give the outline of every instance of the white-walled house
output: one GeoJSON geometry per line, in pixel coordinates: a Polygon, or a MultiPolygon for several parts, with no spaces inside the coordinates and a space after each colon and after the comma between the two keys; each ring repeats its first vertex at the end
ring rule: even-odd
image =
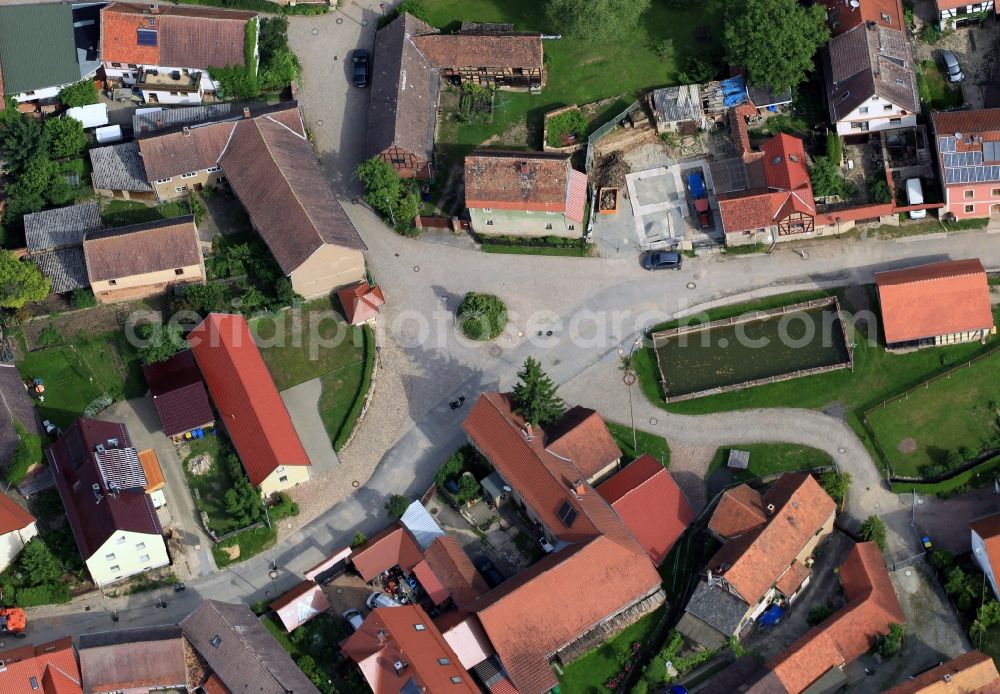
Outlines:
{"type": "Polygon", "coordinates": [[[1000,600],[1000,589],[998,585],[996,572],[1000,567],[1000,512],[974,521],[970,525],[972,556],[989,581],[994,595],[1000,600]]]}
{"type": "Polygon", "coordinates": [[[824,61],[828,104],[831,118],[840,136],[864,135],[869,132],[915,126],[920,108],[917,90],[913,51],[905,32],[874,23],[867,23],[859,25],[832,38],[829,43],[824,61]]]}
{"type": "Polygon", "coordinates": [[[27,542],[38,534],[36,519],[30,514],[6,495],[0,493],[0,571],[6,569],[16,558],[27,542]]]}
{"type": "Polygon", "coordinates": [[[253,67],[256,71],[258,51],[256,41],[259,26],[257,13],[196,7],[152,4],[140,5],[116,2],[108,5],[101,11],[101,60],[110,83],[137,88],[146,102],[170,104],[199,104],[206,98],[214,98],[220,84],[209,75],[209,68],[246,67],[246,38],[253,33],[253,67]]]}
{"type": "Polygon", "coordinates": [[[951,28],[964,22],[978,21],[981,15],[995,14],[997,9],[994,0],[982,0],[978,2],[969,2],[969,0],[936,0],[935,4],[939,20],[939,26],[942,30],[951,28]]]}
{"type": "Polygon", "coordinates": [[[80,418],[45,452],[80,553],[96,585],[102,587],[148,570],[168,565],[169,559],[161,527],[151,500],[144,490],[149,482],[124,424],[80,418]]]}

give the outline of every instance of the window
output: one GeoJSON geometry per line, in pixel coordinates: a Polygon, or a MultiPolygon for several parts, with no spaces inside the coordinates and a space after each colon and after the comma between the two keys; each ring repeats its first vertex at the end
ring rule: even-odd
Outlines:
{"type": "Polygon", "coordinates": [[[438,658],[437,663],[438,661],[439,665],[446,666],[450,664],[450,660],[447,658],[438,658]]]}
{"type": "Polygon", "coordinates": [[[486,220],[486,225],[488,226],[492,226],[493,224],[493,220],[486,220]]]}
{"type": "Polygon", "coordinates": [[[222,637],[217,634],[213,636],[210,642],[213,647],[217,648],[221,645],[222,641],[222,637]]]}
{"type": "Polygon", "coordinates": [[[902,119],[898,117],[894,118],[890,118],[890,124],[901,124],[902,119]]]}
{"type": "Polygon", "coordinates": [[[964,190],[963,195],[964,199],[974,199],[974,190],[964,190]]]}
{"type": "Polygon", "coordinates": [[[279,483],[284,483],[288,481],[288,477],[287,476],[283,476],[279,477],[279,483]]]}
{"type": "Polygon", "coordinates": [[[991,196],[994,197],[1000,197],[1000,188],[993,188],[991,192],[991,196]]]}
{"type": "Polygon", "coordinates": [[[29,676],[29,682],[32,690],[38,690],[39,688],[38,681],[36,677],[35,676],[31,676],[30,678],[29,676]]]}
{"type": "MultiPolygon", "coordinates": [[[[138,550],[144,550],[145,548],[145,542],[141,542],[136,544],[135,549],[138,550]]],[[[122,538],[122,541],[124,541],[124,538],[122,538]]]]}
{"type": "Polygon", "coordinates": [[[862,114],[868,114],[868,109],[867,105],[859,108],[859,113],[862,114]]]}
{"type": "Polygon", "coordinates": [[[122,536],[117,539],[116,544],[125,544],[126,540],[127,539],[123,536],[122,536]]]}
{"type": "Polygon", "coordinates": [[[853,130],[857,129],[858,130],[862,129],[862,123],[858,122],[854,122],[852,123],[851,124],[851,129],[853,130]]]}
{"type": "Polygon", "coordinates": [[[139,558],[140,563],[146,563],[150,561],[150,556],[147,554],[143,555],[142,554],[139,558]]]}
{"type": "Polygon", "coordinates": [[[213,173],[217,172],[221,170],[221,167],[217,166],[212,166],[207,169],[208,174],[209,173],[213,173]]]}
{"type": "Polygon", "coordinates": [[[175,274],[175,275],[179,276],[184,274],[184,272],[183,268],[177,268],[174,270],[175,274]]]}
{"type": "Polygon", "coordinates": [[[569,225],[568,226],[568,230],[571,230],[569,231],[575,230],[575,225],[571,224],[569,225]]]}
{"type": "Polygon", "coordinates": [[[184,192],[188,189],[186,185],[184,185],[175,188],[175,192],[179,193],[183,193],[184,192]]]}
{"type": "Polygon", "coordinates": [[[118,565],[113,565],[115,566],[111,566],[109,570],[114,573],[120,571],[120,566],[118,565]]]}
{"type": "Polygon", "coordinates": [[[975,210],[975,206],[973,205],[965,205],[964,208],[965,213],[973,213],[975,210]]]}
{"type": "Polygon", "coordinates": [[[533,214],[533,211],[531,210],[525,210],[526,214],[533,214]]]}
{"type": "Polygon", "coordinates": [[[460,684],[463,682],[462,681],[461,677],[457,676],[452,676],[450,679],[451,682],[456,684],[460,684]]]}
{"type": "Polygon", "coordinates": [[[483,211],[485,213],[492,213],[492,208],[483,208],[482,212],[483,211]]]}
{"type": "Polygon", "coordinates": [[[891,104],[887,104],[883,106],[884,113],[885,112],[891,112],[893,108],[891,104]]]}
{"type": "Polygon", "coordinates": [[[181,175],[180,177],[183,179],[189,179],[197,176],[197,172],[193,172],[189,172],[181,175]]]}
{"type": "Polygon", "coordinates": [[[171,178],[167,178],[163,179],[159,179],[154,182],[157,184],[164,184],[168,183],[173,179],[171,178]]]}
{"type": "Polygon", "coordinates": [[[415,631],[423,631],[426,629],[425,625],[421,623],[414,624],[415,631]]]}
{"type": "Polygon", "coordinates": [[[154,29],[141,29],[137,29],[137,46],[157,46],[157,31],[154,29]]]}
{"type": "Polygon", "coordinates": [[[892,23],[890,14],[884,13],[881,13],[881,18],[884,23],[890,24],[892,23]]]}
{"type": "Polygon", "coordinates": [[[552,223],[546,223],[545,228],[547,230],[552,230],[553,228],[553,227],[552,223]]]}
{"type": "Polygon", "coordinates": [[[111,279],[107,282],[109,282],[109,285],[114,286],[118,283],[117,282],[115,279],[111,279]]]}
{"type": "Polygon", "coordinates": [[[117,558],[116,557],[115,553],[110,553],[105,556],[106,561],[113,561],[117,558]]]}
{"type": "Polygon", "coordinates": [[[275,472],[280,473],[284,472],[284,467],[282,466],[280,466],[275,469],[275,472]]]}

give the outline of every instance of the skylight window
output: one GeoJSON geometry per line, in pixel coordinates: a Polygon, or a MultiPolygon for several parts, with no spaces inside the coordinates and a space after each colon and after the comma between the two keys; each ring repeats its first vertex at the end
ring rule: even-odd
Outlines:
{"type": "Polygon", "coordinates": [[[558,511],[558,517],[567,528],[571,527],[578,515],[578,513],[568,501],[564,501],[558,511]]]}
{"type": "Polygon", "coordinates": [[[157,31],[154,29],[137,29],[137,46],[157,46],[157,31]]]}

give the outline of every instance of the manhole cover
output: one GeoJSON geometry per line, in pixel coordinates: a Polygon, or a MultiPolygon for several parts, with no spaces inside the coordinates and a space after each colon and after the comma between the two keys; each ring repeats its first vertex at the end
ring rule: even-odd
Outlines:
{"type": "Polygon", "coordinates": [[[336,24],[341,25],[339,24],[343,24],[343,18],[339,17],[336,20],[336,24]]]}
{"type": "Polygon", "coordinates": [[[878,510],[880,507],[880,503],[877,502],[873,504],[873,509],[878,510]]]}
{"type": "Polygon", "coordinates": [[[194,547],[194,548],[196,551],[200,551],[201,550],[201,546],[200,544],[196,544],[194,547]]]}
{"type": "Polygon", "coordinates": [[[441,299],[443,303],[447,304],[448,300],[448,297],[446,296],[442,296],[441,299]]]}
{"type": "Polygon", "coordinates": [[[420,267],[418,266],[414,266],[413,269],[414,272],[418,272],[420,271],[420,267]]]}
{"type": "Polygon", "coordinates": [[[314,35],[318,35],[320,32],[318,28],[314,28],[311,30],[311,34],[314,35]]]}
{"type": "Polygon", "coordinates": [[[728,338],[723,337],[719,339],[717,343],[719,347],[724,349],[728,347],[729,342],[728,338]]]}
{"type": "Polygon", "coordinates": [[[650,418],[649,423],[652,425],[656,425],[658,422],[659,421],[655,418],[650,418]]]}
{"type": "Polygon", "coordinates": [[[695,289],[697,285],[696,284],[695,282],[688,282],[686,285],[687,289],[692,290],[690,289],[695,289]]]}
{"type": "Polygon", "coordinates": [[[906,570],[905,573],[906,576],[911,576],[912,574],[911,570],[906,570]]]}
{"type": "Polygon", "coordinates": [[[322,126],[324,125],[324,121],[321,119],[319,119],[315,121],[315,124],[318,126],[322,126]]]}
{"type": "Polygon", "coordinates": [[[369,24],[369,20],[365,19],[363,19],[361,23],[363,27],[367,27],[369,24]]]}
{"type": "MultiPolygon", "coordinates": [[[[358,204],[360,203],[360,199],[356,197],[355,197],[351,199],[352,204],[358,204]]],[[[397,256],[398,258],[398,253],[397,256]]]]}
{"type": "Polygon", "coordinates": [[[353,481],[352,482],[352,487],[356,488],[359,487],[359,481],[355,480],[353,481]]]}
{"type": "Polygon", "coordinates": [[[524,336],[524,332],[522,331],[518,331],[517,335],[519,336],[517,337],[522,337],[524,336]]]}
{"type": "Polygon", "coordinates": [[[838,452],[842,454],[845,453],[847,449],[844,447],[840,447],[839,449],[838,447],[838,452]]]}
{"type": "Polygon", "coordinates": [[[337,587],[334,591],[338,594],[342,594],[343,592],[343,588],[341,587],[337,587]]]}

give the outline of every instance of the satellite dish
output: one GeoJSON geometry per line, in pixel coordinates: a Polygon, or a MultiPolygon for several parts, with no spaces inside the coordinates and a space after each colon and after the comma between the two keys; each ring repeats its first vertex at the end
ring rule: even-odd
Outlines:
{"type": "Polygon", "coordinates": [[[954,135],[955,139],[958,140],[962,139],[962,135],[960,132],[956,132],[954,135]]]}
{"type": "Polygon", "coordinates": [[[852,9],[858,9],[860,6],[860,0],[850,0],[849,4],[852,9]]]}

